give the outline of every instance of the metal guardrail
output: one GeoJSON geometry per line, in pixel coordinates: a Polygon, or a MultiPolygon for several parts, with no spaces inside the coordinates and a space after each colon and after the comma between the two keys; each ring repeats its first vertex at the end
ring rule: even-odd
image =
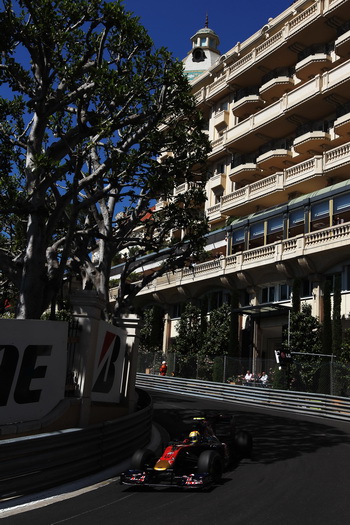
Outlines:
{"type": "Polygon", "coordinates": [[[350,398],[329,396],[331,395],[297,392],[250,386],[242,386],[176,377],[158,376],[140,373],[137,376],[137,387],[172,393],[178,395],[184,394],[190,396],[213,399],[220,401],[237,403],[244,405],[256,406],[327,418],[331,418],[343,420],[350,420],[350,398]]]}
{"type": "Polygon", "coordinates": [[[33,492],[83,477],[110,467],[119,463],[131,456],[136,449],[146,446],[150,442],[152,427],[152,404],[149,395],[142,391],[138,391],[140,409],[136,412],[113,421],[107,422],[87,428],[69,429],[47,434],[42,434],[0,441],[0,499],[18,496],[29,492],[33,492]]]}

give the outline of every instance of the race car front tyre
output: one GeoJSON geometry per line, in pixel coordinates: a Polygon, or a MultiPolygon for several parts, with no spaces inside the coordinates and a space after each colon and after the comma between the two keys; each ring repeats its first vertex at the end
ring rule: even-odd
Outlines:
{"type": "Polygon", "coordinates": [[[131,468],[137,470],[144,470],[148,467],[153,467],[155,463],[156,459],[155,454],[149,449],[140,449],[136,450],[131,459],[131,468]]]}
{"type": "Polygon", "coordinates": [[[216,483],[220,481],[222,475],[223,469],[223,464],[222,459],[219,453],[213,450],[206,450],[201,453],[198,459],[198,473],[201,474],[207,473],[211,475],[213,479],[216,483]]]}

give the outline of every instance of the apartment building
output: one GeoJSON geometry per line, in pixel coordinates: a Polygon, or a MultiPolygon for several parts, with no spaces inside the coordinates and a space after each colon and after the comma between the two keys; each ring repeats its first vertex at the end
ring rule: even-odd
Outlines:
{"type": "Polygon", "coordinates": [[[212,150],[207,161],[211,176],[208,181],[206,211],[211,230],[207,240],[207,250],[211,257],[206,261],[158,279],[138,295],[137,302],[142,308],[155,303],[165,308],[164,352],[176,333],[175,327],[181,307],[186,301],[208,298],[209,310],[228,300],[233,290],[238,291],[240,302],[240,339],[242,356],[262,360],[272,358],[282,339],[282,328],[287,325],[293,281],[297,278],[302,282],[302,301],[311,304],[313,314],[322,321],[323,288],[325,280],[341,274],[342,292],[342,314],[347,319],[350,309],[350,0],[297,0],[278,16],[270,20],[257,32],[222,55],[218,52],[219,38],[207,25],[192,37],[192,48],[184,61],[184,67],[191,81],[198,106],[206,118],[212,150]]]}

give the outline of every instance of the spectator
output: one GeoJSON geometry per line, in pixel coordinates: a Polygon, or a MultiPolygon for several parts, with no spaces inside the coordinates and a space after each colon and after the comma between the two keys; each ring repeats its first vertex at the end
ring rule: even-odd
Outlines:
{"type": "Polygon", "coordinates": [[[260,381],[263,386],[266,386],[268,381],[268,374],[267,376],[266,372],[262,372],[262,374],[260,378],[260,381]]]}
{"type": "Polygon", "coordinates": [[[159,371],[160,375],[165,376],[167,372],[167,366],[166,361],[163,361],[160,367],[159,371]]]}
{"type": "Polygon", "coordinates": [[[245,384],[250,384],[252,382],[253,378],[253,376],[251,372],[249,371],[251,370],[247,370],[247,371],[244,378],[245,380],[245,384]]]}

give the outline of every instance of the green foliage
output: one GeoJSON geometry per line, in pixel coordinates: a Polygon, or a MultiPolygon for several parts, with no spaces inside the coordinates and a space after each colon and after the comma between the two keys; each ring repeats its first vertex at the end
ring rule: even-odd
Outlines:
{"type": "Polygon", "coordinates": [[[342,333],[341,310],[341,278],[340,274],[337,274],[334,279],[333,302],[333,317],[332,332],[333,336],[332,341],[332,352],[335,356],[339,356],[341,350],[342,342],[342,333]]]}
{"type": "MultiPolygon", "coordinates": [[[[321,326],[318,320],[311,315],[311,305],[305,303],[301,305],[301,312],[292,312],[290,318],[290,348],[291,352],[310,354],[318,354],[322,353],[321,326]]],[[[290,366],[288,380],[291,386],[294,390],[311,391],[317,391],[318,379],[317,373],[320,367],[321,362],[320,357],[307,355],[303,356],[295,355],[293,365],[290,366]]],[[[282,346],[287,349],[286,341],[282,346]]]]}
{"type": "Polygon", "coordinates": [[[206,180],[203,164],[209,151],[209,141],[202,131],[202,117],[198,114],[188,81],[179,62],[165,49],[154,49],[151,39],[136,17],[126,11],[121,1],[107,2],[100,0],[4,0],[0,11],[1,51],[0,85],[2,89],[0,99],[0,272],[18,291],[18,317],[37,318],[55,300],[65,277],[80,275],[84,286],[93,287],[108,300],[108,285],[110,268],[115,257],[128,250],[132,255],[125,260],[116,305],[119,310],[127,307],[141,287],[171,268],[181,266],[191,253],[200,253],[207,224],[201,211],[205,198],[204,188],[206,180]],[[163,246],[168,246],[163,265],[156,275],[148,275],[140,285],[128,286],[128,275],[138,271],[137,259],[146,254],[157,254],[163,246]],[[183,240],[166,245],[172,228],[180,228],[187,232],[183,240]],[[185,180],[189,191],[175,196],[174,188],[185,180]],[[160,198],[169,204],[158,210],[154,210],[154,200],[160,198]],[[158,163],[157,157],[165,151],[172,151],[173,155],[158,163]]]}
{"type": "Polygon", "coordinates": [[[298,313],[300,310],[300,292],[301,284],[300,279],[296,279],[293,281],[292,300],[292,309],[293,313],[298,313]]]}
{"type": "Polygon", "coordinates": [[[142,315],[143,325],[140,331],[140,352],[157,352],[161,351],[162,347],[163,335],[163,315],[164,313],[161,307],[153,306],[142,311],[142,315]]]}
{"type": "Polygon", "coordinates": [[[211,311],[208,317],[205,309],[208,305],[207,300],[203,300],[200,308],[190,303],[186,304],[184,311],[176,327],[178,332],[172,347],[172,350],[177,352],[178,367],[181,371],[180,375],[187,374],[183,377],[197,377],[204,379],[218,381],[222,381],[223,377],[223,356],[229,356],[231,340],[231,305],[224,304],[218,308],[211,311]]]}
{"type": "Polygon", "coordinates": [[[0,314],[0,319],[13,319],[15,318],[15,314],[12,312],[4,312],[0,314]]]}
{"type": "Polygon", "coordinates": [[[290,347],[293,352],[321,353],[321,349],[320,336],[321,326],[317,318],[313,317],[311,313],[311,305],[303,302],[300,312],[292,313],[290,319],[290,347]]]}
{"type": "Polygon", "coordinates": [[[188,302],[185,306],[184,310],[180,317],[180,319],[176,324],[177,335],[175,339],[174,346],[176,350],[179,354],[186,355],[197,354],[198,350],[200,350],[202,343],[201,316],[201,310],[195,305],[190,302],[188,302]]]}
{"type": "Polygon", "coordinates": [[[334,367],[333,384],[334,384],[333,391],[333,395],[345,396],[350,397],[350,329],[346,329],[343,334],[342,342],[339,351],[336,366],[334,367]]]}
{"type": "Polygon", "coordinates": [[[240,353],[239,340],[239,314],[234,310],[237,310],[239,306],[239,295],[237,290],[232,290],[231,301],[230,324],[230,336],[229,349],[228,354],[233,357],[239,357],[240,353]]]}
{"type": "Polygon", "coordinates": [[[119,279],[110,279],[109,282],[109,288],[111,289],[117,287],[119,284],[119,279]]]}
{"type": "Polygon", "coordinates": [[[198,352],[202,345],[201,309],[189,301],[185,306],[184,310],[181,315],[179,320],[176,324],[177,335],[171,349],[177,353],[177,374],[183,377],[196,377],[197,373],[197,366],[198,352]]]}
{"type": "Polygon", "coordinates": [[[215,357],[213,361],[212,370],[212,380],[215,382],[223,382],[224,368],[223,358],[221,357],[215,357]]]}
{"type": "Polygon", "coordinates": [[[322,329],[323,336],[322,341],[323,339],[323,354],[330,354],[332,349],[332,331],[331,308],[331,291],[332,287],[331,282],[328,278],[324,284],[323,303],[324,307],[324,311],[323,330],[322,329]]]}
{"type": "Polygon", "coordinates": [[[271,378],[270,376],[270,380],[274,389],[278,389],[282,390],[289,389],[288,373],[289,373],[287,369],[283,368],[276,367],[273,373],[271,378]]]}
{"type": "Polygon", "coordinates": [[[350,365],[350,329],[346,329],[344,332],[343,337],[342,344],[340,349],[339,360],[342,364],[346,365],[350,365]]]}
{"type": "Polygon", "coordinates": [[[213,358],[217,356],[229,355],[231,319],[231,309],[229,304],[224,304],[216,309],[211,311],[203,343],[199,351],[199,354],[213,358]]]}
{"type": "MultiPolygon", "coordinates": [[[[68,309],[62,309],[55,312],[55,316],[54,320],[59,321],[68,321],[72,320],[72,311],[68,309]]],[[[53,320],[50,312],[44,312],[41,317],[42,320],[53,320]]]]}

